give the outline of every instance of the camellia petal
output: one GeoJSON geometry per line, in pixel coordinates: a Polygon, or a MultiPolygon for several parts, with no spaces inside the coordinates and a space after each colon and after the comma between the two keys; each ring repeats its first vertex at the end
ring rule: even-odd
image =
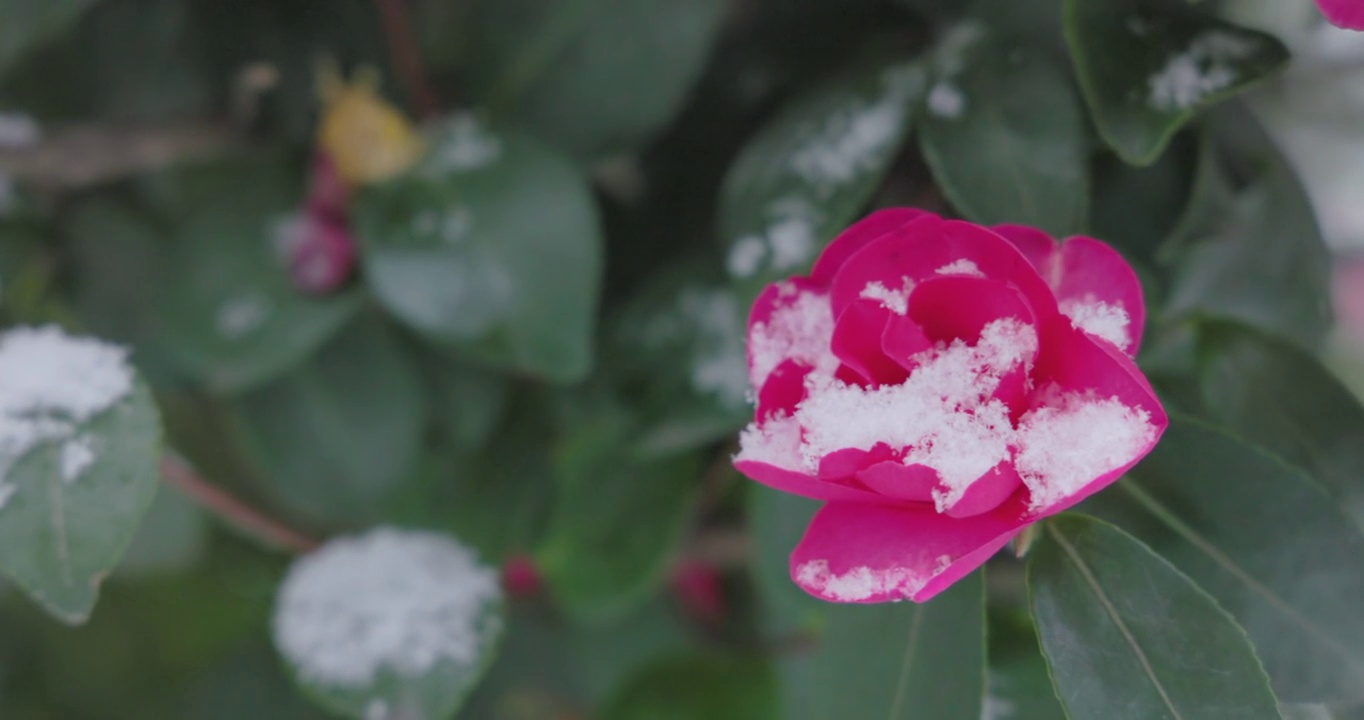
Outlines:
{"type": "Polygon", "coordinates": [[[892,232],[899,232],[912,221],[932,214],[913,208],[889,208],[874,212],[845,230],[828,245],[816,261],[811,273],[811,279],[826,287],[846,260],[868,243],[892,232]]]}
{"type": "Polygon", "coordinates": [[[891,318],[891,311],[873,301],[858,301],[848,306],[838,318],[831,340],[831,350],[844,364],[856,372],[868,383],[901,383],[907,375],[906,369],[885,353],[881,341],[887,323],[891,318]]]}
{"type": "Polygon", "coordinates": [[[1358,0],[1317,0],[1317,4],[1330,22],[1340,27],[1356,30],[1364,30],[1364,1],[1358,0]]]}

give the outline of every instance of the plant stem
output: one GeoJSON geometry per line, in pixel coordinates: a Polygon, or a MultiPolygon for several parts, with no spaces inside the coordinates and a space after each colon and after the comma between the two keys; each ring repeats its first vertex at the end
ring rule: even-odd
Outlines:
{"type": "Polygon", "coordinates": [[[283,548],[295,553],[306,553],[316,548],[321,543],[316,539],[298,532],[260,512],[199,476],[187,462],[176,456],[168,454],[162,457],[160,464],[161,475],[167,484],[181,491],[197,503],[239,529],[269,544],[283,548]]]}
{"type": "Polygon", "coordinates": [[[381,18],[393,68],[405,85],[413,104],[414,110],[419,119],[427,119],[437,114],[439,110],[438,101],[420,56],[409,10],[406,0],[375,0],[381,18]]]}

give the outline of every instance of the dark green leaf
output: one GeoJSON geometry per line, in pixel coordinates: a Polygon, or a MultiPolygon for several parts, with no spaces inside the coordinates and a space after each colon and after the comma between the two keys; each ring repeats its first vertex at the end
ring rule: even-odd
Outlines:
{"type": "Polygon", "coordinates": [[[1250,445],[1195,421],[1176,418],[1155,451],[1117,489],[1093,498],[1085,508],[1119,523],[1148,543],[1213,595],[1245,628],[1256,645],[1278,694],[1288,701],[1364,700],[1364,619],[1357,610],[1364,599],[1364,573],[1358,559],[1364,556],[1364,540],[1358,527],[1308,477],[1250,445]]]}
{"type": "MultiPolygon", "coordinates": [[[[1094,181],[1094,205],[1091,212],[1091,231],[1094,236],[1119,248],[1127,256],[1152,264],[1164,241],[1173,234],[1184,216],[1195,174],[1197,147],[1189,136],[1178,136],[1169,152],[1164,153],[1158,161],[1149,167],[1134,167],[1107,153],[1096,159],[1094,181]]],[[[1152,302],[1153,294],[1147,293],[1147,302],[1152,302]]]]}
{"type": "Polygon", "coordinates": [[[345,324],[359,306],[359,296],[353,291],[322,299],[308,297],[294,289],[276,247],[277,237],[301,200],[302,167],[276,156],[247,158],[218,165],[207,165],[168,173],[155,179],[149,187],[151,198],[171,222],[176,241],[167,263],[168,278],[156,302],[166,348],[185,369],[215,392],[237,393],[269,381],[299,364],[345,324]]]}
{"type": "Polygon", "coordinates": [[[52,39],[78,20],[83,13],[93,7],[97,0],[0,0],[0,16],[5,20],[0,25],[0,75],[4,74],[14,62],[33,49],[52,39]]]}
{"type": "Polygon", "coordinates": [[[378,503],[392,493],[413,468],[421,443],[426,402],[413,365],[400,351],[386,328],[373,318],[364,318],[323,347],[311,360],[280,379],[235,399],[235,419],[246,450],[271,490],[295,510],[315,519],[373,518],[378,503]]]}
{"type": "Polygon", "coordinates": [[[1175,3],[1160,3],[1149,0],[1116,0],[1104,3],[1065,0],[1064,18],[1065,32],[1081,87],[1099,131],[1106,142],[1126,161],[1143,166],[1156,160],[1176,131],[1200,110],[1241,91],[1286,63],[1289,52],[1272,36],[1226,23],[1175,3]]]}
{"type": "MultiPolygon", "coordinates": [[[[1241,185],[1230,205],[1189,209],[1198,216],[1217,219],[1208,239],[1189,246],[1178,258],[1166,314],[1172,316],[1199,314],[1235,319],[1289,338],[1307,348],[1314,348],[1330,326],[1329,298],[1330,256],[1320,234],[1310,200],[1288,163],[1244,107],[1221,108],[1211,118],[1209,141],[1218,143],[1218,158],[1228,179],[1241,185]]],[[[1226,193],[1210,187],[1209,198],[1225,197],[1226,193]]]]}
{"type": "Polygon", "coordinates": [[[1083,516],[1065,515],[1049,521],[1030,555],[1028,571],[1031,604],[1039,635],[1058,694],[1070,717],[1143,720],[1155,718],[1213,720],[1220,718],[1247,720],[1281,718],[1266,676],[1245,633],[1214,600],[1173,567],[1135,539],[1112,526],[1083,516]]]}
{"type": "Polygon", "coordinates": [[[470,64],[479,95],[498,115],[504,113],[577,157],[591,158],[634,149],[654,135],[677,113],[708,57],[728,5],[721,0],[480,0],[462,21],[472,25],[466,31],[474,43],[470,64]]]}
{"type": "Polygon", "coordinates": [[[133,578],[189,570],[201,559],[208,541],[208,520],[203,510],[178,491],[164,488],[156,495],[117,568],[118,578],[133,578]]]}
{"type": "Polygon", "coordinates": [[[925,718],[980,718],[986,685],[984,594],[983,573],[977,571],[926,604],[892,603],[873,605],[834,605],[826,613],[827,620],[810,676],[815,685],[808,690],[808,719],[829,720],[848,718],[884,718],[894,720],[925,718]]]}
{"type": "Polygon", "coordinates": [[[653,663],[641,669],[607,705],[602,714],[603,720],[779,720],[775,681],[771,667],[766,663],[755,659],[735,658],[718,655],[695,655],[671,658],[653,663]]]}
{"type": "Polygon", "coordinates": [[[920,141],[923,153],[948,199],[966,218],[986,224],[1017,223],[1038,227],[1060,237],[1084,230],[1089,203],[1087,148],[1080,103],[1065,74],[1041,54],[1022,45],[990,39],[963,42],[966,47],[944,49],[934,81],[927,92],[920,141]]]}
{"type": "Polygon", "coordinates": [[[75,428],[75,440],[43,442],[17,458],[17,462],[1,475],[11,494],[0,510],[0,569],[54,616],[70,624],[85,622],[94,606],[100,585],[122,558],[157,490],[161,437],[158,415],[147,388],[137,380],[130,395],[75,428]],[[90,454],[88,465],[71,478],[68,446],[77,440],[90,454]]]}
{"type": "Polygon", "coordinates": [[[992,624],[991,653],[989,672],[988,692],[981,718],[985,720],[1065,720],[1066,715],[1057,697],[1043,656],[1034,636],[1023,648],[996,657],[992,624]]]}
{"type": "Polygon", "coordinates": [[[397,317],[431,339],[457,348],[486,361],[558,382],[573,382],[585,376],[592,362],[592,339],[602,265],[602,240],[596,210],[586,179],[568,162],[525,136],[490,132],[471,116],[459,116],[440,128],[425,159],[408,174],[360,194],[355,207],[355,221],[364,252],[365,275],[378,298],[397,317]]]}
{"type": "Polygon", "coordinates": [[[910,127],[914,104],[923,92],[924,71],[913,63],[865,65],[846,72],[796,98],[751,139],[728,171],[721,191],[718,224],[728,252],[726,265],[730,275],[749,289],[806,269],[820,250],[859,213],[883,178],[910,127]]]}

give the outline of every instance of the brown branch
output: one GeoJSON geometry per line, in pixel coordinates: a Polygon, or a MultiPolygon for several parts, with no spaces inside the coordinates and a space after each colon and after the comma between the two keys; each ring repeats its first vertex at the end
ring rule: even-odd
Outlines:
{"type": "Polygon", "coordinates": [[[316,548],[320,543],[317,539],[304,535],[268,517],[197,475],[187,462],[175,456],[168,454],[161,459],[160,472],[165,482],[183,492],[193,500],[226,521],[247,533],[268,543],[298,553],[306,553],[316,548]]]}
{"type": "Polygon", "coordinates": [[[438,101],[420,56],[409,10],[406,0],[375,0],[380,14],[392,64],[405,86],[412,100],[414,109],[419,119],[428,119],[439,113],[438,101]]]}

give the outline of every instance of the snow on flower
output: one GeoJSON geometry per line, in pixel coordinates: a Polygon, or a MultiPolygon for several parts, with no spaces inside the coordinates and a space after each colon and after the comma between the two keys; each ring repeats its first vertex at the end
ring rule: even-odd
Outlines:
{"type": "Polygon", "coordinates": [[[443,663],[469,670],[480,662],[486,647],[500,631],[500,619],[488,610],[502,598],[497,570],[480,564],[471,550],[438,533],[379,528],[362,535],[337,539],[295,562],[280,588],[273,619],[274,644],[305,681],[329,687],[366,689],[387,671],[408,679],[421,677],[443,663]]]}
{"type": "Polygon", "coordinates": [[[836,602],[875,602],[900,599],[927,600],[984,562],[1024,527],[1074,504],[1111,482],[1153,448],[1168,420],[1133,361],[1144,321],[1144,305],[1135,273],[1110,246],[1082,236],[1059,243],[1038,230],[1019,226],[985,228],[904,208],[875,213],[842,233],[816,261],[810,275],[772,284],[755,302],[749,328],[749,378],[758,403],[755,421],[742,432],[735,466],[758,482],[825,502],[790,559],[792,578],[811,594],[836,602]]]}

